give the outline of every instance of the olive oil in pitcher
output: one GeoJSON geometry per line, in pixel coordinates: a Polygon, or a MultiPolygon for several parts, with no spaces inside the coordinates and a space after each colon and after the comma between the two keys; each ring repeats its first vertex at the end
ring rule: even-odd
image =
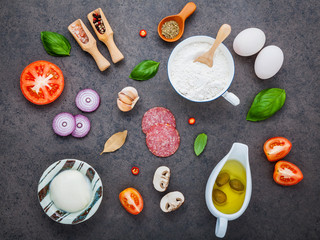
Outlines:
{"type": "Polygon", "coordinates": [[[215,182],[212,193],[212,199],[213,203],[217,210],[225,214],[232,214],[238,212],[241,208],[243,204],[245,196],[246,186],[246,173],[245,169],[239,161],[232,159],[226,161],[225,165],[222,168],[215,182]]]}

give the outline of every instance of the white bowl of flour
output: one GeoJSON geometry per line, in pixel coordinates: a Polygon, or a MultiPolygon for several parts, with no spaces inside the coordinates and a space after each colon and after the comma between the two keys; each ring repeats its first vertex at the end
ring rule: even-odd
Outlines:
{"type": "Polygon", "coordinates": [[[235,95],[227,91],[231,84],[234,76],[234,62],[231,54],[225,45],[221,44],[217,49],[214,55],[213,62],[213,67],[211,68],[204,64],[194,61],[197,57],[208,51],[216,39],[206,36],[194,36],[184,40],[173,49],[168,61],[168,74],[171,84],[178,94],[187,99],[194,102],[206,102],[214,100],[221,96],[222,96],[236,107],[240,102],[239,98],[235,95]]]}

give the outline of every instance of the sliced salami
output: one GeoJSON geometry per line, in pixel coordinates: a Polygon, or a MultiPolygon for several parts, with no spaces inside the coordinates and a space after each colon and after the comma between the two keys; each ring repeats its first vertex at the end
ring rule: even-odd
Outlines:
{"type": "Polygon", "coordinates": [[[176,127],[176,123],[174,115],[171,112],[171,111],[165,108],[161,107],[155,107],[153,108],[148,110],[144,115],[142,121],[142,130],[146,135],[148,131],[153,125],[160,123],[163,124],[169,124],[175,128],[176,127]]]}
{"type": "Polygon", "coordinates": [[[180,143],[180,137],[178,131],[172,126],[168,124],[157,124],[153,126],[152,126],[147,133],[146,138],[146,143],[149,149],[155,156],[162,157],[167,157],[172,155],[176,152],[179,147],[180,143]]]}

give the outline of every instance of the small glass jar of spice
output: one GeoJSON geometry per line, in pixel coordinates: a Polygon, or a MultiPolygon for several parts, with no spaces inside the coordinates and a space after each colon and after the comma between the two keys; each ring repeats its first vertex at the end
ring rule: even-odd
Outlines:
{"type": "Polygon", "coordinates": [[[93,22],[98,32],[101,34],[105,33],[106,29],[100,14],[96,13],[94,13],[92,14],[93,18],[93,22]]]}

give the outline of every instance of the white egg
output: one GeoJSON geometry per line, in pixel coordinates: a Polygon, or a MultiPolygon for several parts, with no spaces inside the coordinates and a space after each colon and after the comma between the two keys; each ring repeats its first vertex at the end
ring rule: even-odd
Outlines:
{"type": "Polygon", "coordinates": [[[261,50],[265,43],[266,39],[266,37],[263,31],[257,28],[247,28],[239,33],[234,40],[233,44],[233,48],[236,53],[241,56],[250,56],[255,54],[261,50]]]}
{"type": "Polygon", "coordinates": [[[273,77],[280,69],[283,63],[284,59],[284,55],[282,51],[279,47],[272,45],[271,45],[262,49],[260,53],[257,56],[256,61],[255,59],[254,69],[257,76],[261,79],[267,79],[273,77]]]}

